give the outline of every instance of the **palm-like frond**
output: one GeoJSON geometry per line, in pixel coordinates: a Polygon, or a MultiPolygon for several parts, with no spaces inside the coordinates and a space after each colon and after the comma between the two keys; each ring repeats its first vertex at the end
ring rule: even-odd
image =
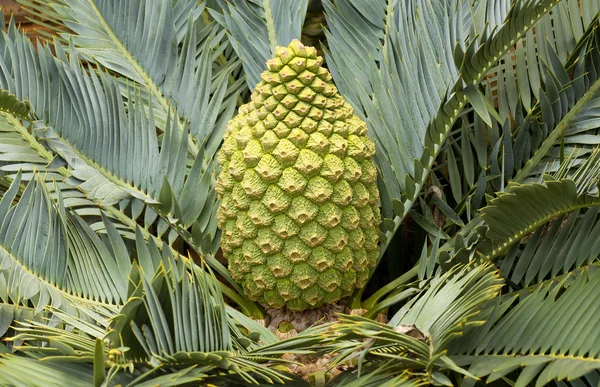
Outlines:
{"type": "Polygon", "coordinates": [[[228,327],[228,321],[221,293],[214,286],[214,281],[208,281],[204,274],[192,271],[189,264],[174,261],[172,257],[159,255],[152,262],[152,257],[160,253],[155,249],[147,255],[143,253],[140,257],[140,272],[132,277],[132,289],[128,300],[120,314],[112,320],[109,336],[115,347],[125,346],[131,349],[127,355],[130,359],[177,358],[179,353],[199,353],[198,358],[202,357],[201,353],[217,351],[231,351],[233,346],[228,327]]]}
{"type": "Polygon", "coordinates": [[[598,260],[600,253],[598,242],[600,229],[597,222],[598,207],[592,207],[582,214],[577,210],[566,216],[561,216],[547,226],[538,228],[526,243],[521,245],[513,245],[498,265],[503,276],[507,278],[514,286],[522,286],[526,287],[561,274],[567,274],[589,265],[598,260]]]}
{"type": "Polygon", "coordinates": [[[5,355],[0,358],[0,381],[3,385],[13,387],[22,387],[26,386],[37,387],[60,387],[66,385],[77,387],[89,387],[93,378],[93,370],[90,366],[79,364],[72,364],[61,362],[44,362],[34,359],[10,355],[5,355]]]}
{"type": "MultiPolygon", "coordinates": [[[[114,385],[123,378],[133,385],[163,381],[178,385],[201,380],[221,372],[234,372],[250,384],[259,381],[283,383],[289,377],[260,363],[270,361],[276,362],[281,353],[263,350],[259,353],[254,352],[259,341],[271,342],[273,333],[249,330],[245,334],[230,318],[215,277],[188,261],[176,260],[150,244],[139,256],[139,267],[136,263],[131,273],[127,299],[123,306],[106,316],[111,322],[103,321],[101,326],[89,323],[70,314],[52,310],[61,326],[50,327],[42,323],[20,323],[15,328],[15,335],[10,340],[21,344],[12,348],[44,362],[73,361],[86,364],[81,370],[88,373],[82,378],[89,380],[92,369],[110,367],[104,378],[109,385],[114,385]],[[118,372],[126,369],[130,370],[131,376],[118,372]],[[190,367],[201,367],[191,373],[190,367]],[[187,375],[180,380],[175,379],[179,376],[187,375]]],[[[9,357],[16,367],[24,367],[22,361],[9,357]]],[[[242,326],[252,326],[242,320],[242,326]]],[[[56,369],[55,376],[64,370],[56,369]]]]}
{"type": "Polygon", "coordinates": [[[534,28],[528,31],[498,63],[497,67],[489,71],[490,76],[484,81],[490,93],[496,93],[498,112],[502,125],[510,116],[515,117],[520,114],[517,109],[524,108],[528,113],[535,104],[535,100],[540,100],[539,93],[539,82],[547,83],[555,74],[551,69],[559,63],[564,67],[569,59],[575,52],[578,44],[584,36],[586,31],[600,10],[600,4],[593,0],[564,0],[559,3],[535,24],[534,28]],[[551,32],[555,30],[562,31],[557,34],[551,32]]]}
{"type": "MultiPolygon", "coordinates": [[[[120,76],[117,83],[126,100],[134,99],[145,108],[138,109],[154,116],[148,121],[163,131],[177,131],[188,150],[182,176],[189,176],[187,186],[189,192],[177,198],[181,213],[170,216],[179,221],[188,242],[194,237],[198,246],[203,245],[203,253],[214,253],[218,246],[218,236],[214,214],[216,210],[216,194],[213,189],[216,166],[215,156],[226,124],[235,111],[238,95],[243,87],[243,80],[235,80],[231,76],[241,62],[228,53],[229,47],[223,31],[217,23],[206,23],[200,16],[205,10],[205,5],[192,1],[114,2],[110,1],[59,1],[52,2],[22,1],[38,13],[69,28],[70,33],[62,35],[81,56],[120,76]],[[131,91],[131,83],[141,89],[131,91]],[[194,208],[185,209],[190,203],[194,208]]],[[[173,242],[178,233],[170,228],[170,221],[157,219],[155,208],[146,212],[145,221],[148,228],[156,223],[157,229],[171,231],[169,237],[173,242]]],[[[171,181],[171,188],[177,197],[179,187],[171,181]]],[[[66,58],[58,47],[59,57],[67,62],[66,58]]],[[[131,212],[142,211],[137,203],[131,212]]],[[[164,194],[168,194],[169,189],[165,187],[164,194]]],[[[157,145],[162,148],[160,140],[157,145]]]]}
{"type": "Polygon", "coordinates": [[[387,325],[359,316],[343,316],[324,333],[329,337],[321,350],[337,353],[334,365],[352,359],[359,361],[359,372],[385,372],[388,378],[399,374],[417,378],[413,381],[418,384],[428,380],[435,382],[443,377],[439,370],[448,369],[466,373],[445,356],[445,351],[451,343],[469,327],[483,324],[478,315],[479,310],[497,295],[503,282],[489,264],[476,267],[457,268],[429,282],[424,290],[396,313],[387,325]]]}
{"type": "MultiPolygon", "coordinates": [[[[550,22],[563,23],[570,14],[571,27],[565,38],[565,44],[551,43],[544,39],[534,40],[532,30],[516,43],[516,50],[504,55],[500,65],[489,71],[498,77],[486,78],[483,114],[487,114],[488,110],[496,117],[489,126],[480,116],[481,110],[472,115],[465,114],[461,118],[460,127],[447,142],[436,174],[439,180],[444,180],[450,185],[456,212],[465,212],[471,217],[482,206],[484,194],[506,189],[508,182],[520,182],[538,179],[541,174],[556,171],[564,158],[573,155],[573,168],[586,159],[593,148],[599,144],[596,132],[597,118],[595,113],[596,97],[598,23],[596,18],[574,19],[572,10],[567,12],[565,7],[573,8],[571,1],[564,1],[536,24],[536,33],[543,31],[538,25],[545,25],[546,30],[550,22]],[[537,63],[532,66],[525,66],[526,60],[537,63]],[[543,87],[531,86],[536,83],[543,82],[543,87]],[[518,60],[518,64],[513,68],[512,60],[518,60]],[[536,72],[529,79],[528,71],[536,72]],[[525,101],[525,95],[530,95],[529,101],[525,101]]],[[[598,5],[588,5],[584,0],[582,8],[592,10],[598,5]]]]}
{"type": "MultiPolygon", "coordinates": [[[[523,119],[514,140],[508,141],[510,133],[504,133],[504,140],[497,142],[492,152],[490,170],[497,178],[499,185],[496,186],[498,190],[509,192],[524,181],[540,181],[542,174],[563,169],[560,165],[563,158],[569,159],[569,171],[560,176],[573,176],[574,172],[592,151],[585,143],[596,130],[597,120],[595,112],[599,97],[598,64],[598,51],[597,44],[599,31],[596,23],[591,23],[580,43],[577,52],[560,72],[568,75],[570,80],[557,84],[550,82],[540,92],[541,100],[554,101],[550,104],[540,102],[534,107],[529,115],[523,119]],[[502,160],[508,160],[514,167],[504,168],[502,160]],[[504,157],[498,157],[501,144],[506,152],[504,157]],[[572,140],[578,148],[564,146],[572,140]],[[503,176],[502,169],[514,171],[503,176]],[[513,183],[501,185],[499,179],[513,183]]],[[[447,251],[457,245],[465,245],[458,240],[472,239],[475,235],[475,230],[484,223],[479,213],[449,241],[440,250],[447,251]]],[[[472,200],[481,203],[488,183],[486,176],[487,172],[483,172],[472,200]]],[[[559,71],[557,66],[553,72],[559,71]]]]}
{"type": "Polygon", "coordinates": [[[187,144],[193,155],[197,154],[206,136],[214,130],[216,120],[222,110],[229,110],[226,121],[230,118],[236,100],[229,95],[235,92],[237,86],[228,90],[228,76],[235,66],[235,62],[213,70],[213,59],[221,54],[225,47],[219,47],[222,34],[215,24],[206,26],[199,18],[205,7],[204,3],[198,5],[196,1],[163,1],[121,2],[88,0],[84,1],[57,0],[52,2],[24,1],[25,4],[58,23],[66,25],[72,33],[64,35],[84,57],[88,58],[148,89],[149,96],[165,118],[176,106],[182,117],[191,120],[192,130],[190,134],[198,143],[191,140],[187,144]]]}
{"type": "Polygon", "coordinates": [[[596,206],[600,203],[600,198],[586,194],[578,195],[577,188],[573,180],[566,179],[559,181],[547,181],[544,185],[538,184],[529,184],[512,187],[511,193],[505,193],[492,200],[489,206],[482,209],[481,215],[488,226],[486,237],[492,241],[491,251],[489,251],[489,256],[495,256],[506,250],[510,245],[517,242],[527,234],[553,219],[577,209],[596,206]]]}
{"type": "Polygon", "coordinates": [[[560,280],[554,280],[536,286],[522,295],[509,295],[489,312],[489,320],[485,325],[470,332],[462,338],[452,350],[454,354],[465,354],[469,356],[451,356],[460,365],[472,364],[468,371],[479,377],[487,377],[488,382],[504,377],[517,381],[515,386],[525,386],[535,380],[538,387],[554,380],[574,380],[600,367],[599,343],[600,333],[598,325],[593,323],[600,312],[600,305],[596,301],[600,292],[600,273],[596,267],[591,267],[574,277],[568,276],[560,280]],[[512,378],[509,374],[514,371],[520,372],[512,378]]]}
{"type": "MultiPolygon", "coordinates": [[[[144,362],[151,364],[180,368],[195,364],[212,366],[222,370],[233,371],[248,381],[262,380],[283,382],[286,376],[252,361],[256,356],[247,352],[257,347],[256,342],[263,339],[268,343],[272,338],[272,333],[259,330],[247,330],[254,327],[247,323],[241,328],[249,332],[245,335],[230,317],[217,282],[213,276],[189,261],[176,260],[163,250],[162,257],[157,248],[149,245],[148,250],[139,256],[139,271],[132,273],[128,301],[112,320],[106,336],[113,348],[127,348],[124,357],[125,361],[144,362]]],[[[268,359],[275,360],[279,357],[264,353],[258,358],[263,361],[268,359]]]]}
{"type": "Polygon", "coordinates": [[[1,84],[23,98],[29,97],[36,115],[51,127],[40,127],[38,123],[33,130],[39,137],[34,136],[17,120],[8,118],[15,130],[1,133],[7,138],[24,137],[19,146],[3,148],[4,159],[11,162],[2,168],[14,171],[21,168],[31,171],[38,168],[46,171],[59,181],[58,188],[62,191],[77,191],[70,201],[83,214],[90,208],[98,216],[98,205],[119,224],[129,229],[124,236],[135,236],[137,225],[135,219],[141,215],[144,206],[134,205],[144,203],[151,207],[145,211],[144,222],[147,228],[141,230],[144,238],[157,238],[147,230],[159,217],[157,231],[171,242],[181,236],[200,252],[206,252],[206,260],[228,279],[228,272],[209,253],[216,251],[212,239],[216,234],[216,222],[211,215],[215,205],[211,181],[212,170],[203,170],[203,159],[199,156],[186,177],[186,136],[180,134],[178,119],[168,119],[160,144],[156,136],[153,115],[146,117],[144,101],[133,91],[129,94],[127,104],[123,101],[118,83],[114,78],[103,72],[85,71],[78,65],[76,52],[70,52],[71,62],[67,64],[52,55],[46,46],[36,53],[30,43],[16,32],[4,33],[1,41],[4,51],[1,84]],[[24,58],[30,72],[41,74],[42,83],[23,82],[21,64],[15,60],[18,54],[24,58]],[[131,203],[131,216],[110,206],[124,199],[125,208],[131,203]],[[137,168],[144,164],[149,168],[137,168]]]}
{"type": "Polygon", "coordinates": [[[338,87],[344,96],[353,106],[357,115],[367,122],[378,147],[377,158],[382,180],[383,196],[390,199],[383,201],[385,217],[391,216],[391,199],[399,199],[408,189],[405,182],[405,175],[415,176],[414,158],[419,158],[423,151],[427,126],[434,117],[448,87],[456,81],[458,73],[453,61],[452,52],[456,44],[464,45],[469,27],[468,2],[458,1],[411,1],[402,3],[381,0],[362,2],[339,1],[335,3],[325,0],[324,5],[327,18],[326,34],[329,45],[327,62],[338,87]]]}
{"type": "Polygon", "coordinates": [[[0,241],[1,247],[0,278],[3,285],[0,297],[3,315],[11,318],[3,319],[1,330],[5,331],[15,316],[13,307],[7,304],[28,306],[30,302],[35,308],[34,314],[40,313],[49,305],[75,315],[85,315],[78,310],[79,304],[90,308],[105,307],[114,309],[125,302],[127,294],[127,274],[130,266],[129,257],[114,253],[117,240],[104,243],[81,218],[65,209],[60,200],[56,203],[51,199],[45,185],[39,180],[32,180],[22,193],[17,204],[12,203],[19,191],[21,182],[19,174],[15,180],[0,202],[0,241]],[[30,240],[32,234],[36,239],[30,240]]]}
{"type": "Polygon", "coordinates": [[[390,377],[387,367],[384,366],[370,373],[358,375],[354,372],[345,372],[334,378],[328,385],[334,387],[400,387],[416,387],[428,385],[427,380],[411,378],[409,376],[405,375],[390,377]]]}
{"type": "MultiPolygon", "coordinates": [[[[418,23],[407,23],[412,26],[402,33],[403,38],[397,45],[398,54],[394,56],[394,44],[386,44],[389,35],[392,40],[398,28],[386,28],[396,22],[402,9],[390,1],[387,7],[381,2],[365,11],[365,15],[380,15],[371,21],[358,24],[356,31],[350,17],[338,18],[342,12],[330,6],[330,35],[327,40],[336,41],[335,47],[346,47],[340,52],[352,52],[348,47],[358,46],[364,55],[339,54],[344,58],[337,60],[337,66],[344,66],[343,71],[336,71],[335,53],[331,55],[334,78],[359,115],[369,118],[368,122],[380,122],[386,125],[371,125],[372,132],[383,154],[393,159],[378,162],[382,178],[382,201],[388,205],[383,210],[385,217],[396,217],[384,223],[385,234],[382,252],[417,198],[444,142],[454,124],[464,111],[469,102],[480,111],[486,110],[485,101],[477,86],[501,56],[556,3],[548,0],[518,2],[513,3],[502,25],[495,29],[481,41],[467,37],[473,21],[469,11],[462,13],[462,6],[468,7],[469,3],[438,4],[436,9],[446,9],[446,13],[432,11],[432,3],[428,3],[419,8],[426,16],[423,20],[439,20],[428,24],[442,26],[456,39],[449,44],[440,44],[424,48],[429,55],[424,55],[422,46],[412,45],[405,49],[405,42],[426,40],[435,29],[418,29],[418,23]],[[387,71],[379,71],[380,64],[395,59],[393,63],[410,63],[406,57],[412,57],[413,65],[400,82],[397,74],[390,77],[387,71]],[[428,101],[423,101],[422,90],[439,90],[437,95],[429,92],[428,101]],[[412,89],[420,90],[414,98],[403,98],[412,89]],[[371,89],[374,79],[388,76],[385,81],[377,81],[378,87],[371,89]],[[409,118],[408,129],[396,124],[409,118]],[[400,106],[413,106],[404,108],[414,114],[403,114],[400,106]],[[384,39],[383,49],[377,50],[379,40],[384,39]],[[456,76],[443,78],[439,72],[456,76]],[[336,39],[337,29],[344,32],[336,39]],[[382,93],[380,97],[374,98],[376,92],[382,93]],[[401,141],[399,136],[411,136],[401,141]],[[353,44],[368,41],[372,43],[353,44]],[[347,74],[355,74],[352,79],[347,74]]],[[[343,9],[349,15],[362,15],[355,7],[348,6],[343,9]]],[[[407,12],[406,20],[413,20],[412,14],[407,12]]],[[[403,69],[394,64],[393,69],[403,69]]]]}
{"type": "Polygon", "coordinates": [[[580,157],[585,155],[594,147],[599,145],[595,129],[600,122],[594,112],[598,105],[598,60],[599,54],[597,42],[600,38],[597,18],[586,30],[573,55],[563,68],[557,53],[551,47],[546,54],[550,57],[550,63],[545,67],[547,80],[544,88],[539,91],[539,103],[532,110],[531,114],[525,117],[514,138],[512,147],[514,156],[510,155],[512,167],[506,173],[514,180],[519,181],[539,175],[543,171],[552,172],[557,170],[562,158],[570,154],[577,148],[581,149],[580,157]]]}
{"type": "Polygon", "coordinates": [[[147,375],[137,376],[125,373],[120,373],[114,376],[104,384],[105,378],[95,378],[93,365],[78,363],[80,364],[67,363],[62,360],[41,360],[11,355],[0,356],[0,381],[4,387],[64,387],[65,385],[77,387],[87,387],[91,385],[139,387],[167,386],[171,387],[188,385],[205,379],[209,376],[209,372],[214,370],[210,367],[191,367],[156,377],[151,377],[147,375]]]}

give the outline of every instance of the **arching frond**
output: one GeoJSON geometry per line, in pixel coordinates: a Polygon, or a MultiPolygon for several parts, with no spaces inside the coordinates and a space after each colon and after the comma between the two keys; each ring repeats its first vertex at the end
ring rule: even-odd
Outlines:
{"type": "Polygon", "coordinates": [[[464,45],[471,20],[468,13],[468,2],[458,1],[416,1],[400,2],[380,0],[362,2],[340,1],[324,1],[327,24],[326,34],[328,42],[327,62],[337,85],[343,95],[354,107],[357,115],[368,123],[371,135],[375,140],[378,148],[377,157],[385,197],[389,199],[383,201],[385,217],[391,216],[391,199],[399,199],[408,189],[405,185],[405,175],[415,176],[414,159],[419,158],[423,151],[427,126],[435,116],[448,87],[456,81],[458,74],[452,55],[455,45],[464,45]]]}
{"type": "MultiPolygon", "coordinates": [[[[482,206],[484,194],[505,189],[509,181],[519,182],[536,180],[542,174],[556,171],[564,158],[573,157],[573,168],[584,161],[595,146],[600,145],[596,131],[597,121],[593,112],[597,103],[586,92],[594,93],[597,70],[598,19],[575,19],[571,17],[572,28],[567,29],[568,50],[560,55],[557,47],[544,39],[533,40],[531,30],[527,33],[527,37],[517,41],[517,54],[524,52],[530,62],[539,60],[540,69],[529,82],[526,72],[538,67],[538,63],[531,66],[525,66],[526,57],[522,58],[513,70],[512,60],[514,52],[510,51],[499,61],[509,64],[490,69],[490,73],[498,77],[487,77],[484,82],[487,107],[496,118],[489,124],[482,119],[479,113],[462,115],[459,130],[455,131],[445,146],[436,175],[450,185],[457,212],[468,211],[471,216],[482,206]],[[528,103],[520,93],[530,95],[528,103]],[[581,33],[576,33],[578,23],[583,29],[581,33]],[[569,37],[569,33],[576,34],[577,39],[569,37]],[[547,46],[545,50],[535,48],[539,46],[547,46]],[[578,124],[579,119],[584,119],[585,123],[578,124]],[[527,44],[527,48],[521,47],[520,43],[527,44]]],[[[569,16],[564,8],[569,1],[565,1],[538,22],[548,28],[548,21],[569,16]]]]}
{"type": "Polygon", "coordinates": [[[334,365],[356,358],[359,373],[385,372],[388,378],[398,375],[414,376],[416,384],[422,382],[424,378],[430,382],[440,380],[444,376],[438,371],[448,369],[467,374],[444,355],[449,345],[469,327],[482,325],[483,321],[478,315],[480,309],[497,295],[503,283],[496,271],[491,270],[491,264],[474,267],[460,267],[428,282],[423,291],[400,309],[391,319],[387,325],[359,316],[340,316],[340,320],[329,327],[325,333],[329,336],[321,351],[337,353],[334,365]]]}
{"type": "MultiPolygon", "coordinates": [[[[161,138],[157,139],[152,115],[147,119],[139,94],[129,94],[127,104],[123,101],[117,80],[104,72],[84,71],[75,60],[77,53],[71,52],[72,63],[67,64],[52,55],[46,46],[36,53],[30,43],[14,30],[11,37],[5,33],[0,44],[7,48],[4,52],[1,82],[19,95],[30,96],[34,113],[50,126],[41,128],[39,140],[13,120],[13,127],[27,142],[34,159],[24,157],[17,148],[7,146],[5,160],[10,160],[13,171],[22,167],[25,162],[37,164],[43,170],[51,167],[54,177],[67,183],[66,190],[74,186],[85,195],[82,204],[87,200],[103,205],[113,205],[118,200],[137,199],[149,206],[151,211],[146,211],[145,222],[151,225],[159,217],[163,222],[157,227],[159,236],[169,230],[168,236],[170,243],[181,236],[200,252],[206,253],[206,259],[227,279],[229,273],[209,254],[215,251],[216,222],[211,215],[215,208],[215,195],[212,187],[212,169],[204,170],[203,159],[199,156],[186,177],[186,137],[180,134],[179,122],[175,119],[167,120],[165,132],[161,138]],[[20,52],[34,72],[38,72],[44,81],[40,84],[22,82],[20,75],[20,66],[13,59],[13,52],[20,52]]],[[[105,208],[109,215],[118,218],[123,225],[129,227],[128,236],[134,235],[137,226],[135,219],[138,215],[132,203],[131,217],[123,216],[120,212],[105,208]]],[[[145,229],[145,239],[152,237],[145,229]]],[[[27,166],[31,171],[37,167],[27,166]]]]}
{"type": "Polygon", "coordinates": [[[87,364],[90,369],[110,367],[111,371],[106,376],[106,382],[115,384],[124,377],[134,385],[170,380],[184,374],[192,367],[201,367],[202,373],[191,373],[173,385],[183,384],[182,380],[197,381],[228,371],[235,372],[246,385],[260,381],[282,383],[290,378],[286,375],[260,363],[270,361],[276,364],[281,354],[276,351],[253,353],[258,347],[258,342],[273,342],[273,333],[256,328],[242,318],[240,324],[246,332],[242,332],[237,323],[231,320],[217,281],[212,275],[188,260],[175,260],[173,256],[161,252],[150,243],[146,247],[142,240],[138,247],[139,266],[135,263],[130,275],[127,302],[108,316],[110,323],[102,326],[91,324],[73,315],[54,310],[59,325],[54,328],[43,323],[20,323],[14,328],[15,334],[10,340],[21,344],[14,347],[18,354],[27,354],[44,362],[71,361],[87,364]],[[136,370],[130,379],[129,373],[117,372],[125,369],[136,370]]]}
{"type": "Polygon", "coordinates": [[[591,323],[599,313],[600,305],[596,301],[600,295],[600,272],[593,266],[576,276],[568,276],[559,281],[551,281],[535,287],[520,296],[510,294],[489,313],[489,321],[483,326],[472,331],[459,340],[452,353],[458,355],[451,357],[460,365],[471,364],[469,371],[477,377],[486,377],[487,383],[504,377],[514,381],[516,386],[524,386],[535,381],[536,386],[544,385],[553,380],[573,380],[581,377],[592,371],[600,368],[599,338],[600,334],[598,324],[591,323]]]}
{"type": "Polygon", "coordinates": [[[535,24],[534,28],[528,31],[498,63],[497,67],[490,70],[490,75],[485,82],[490,92],[496,94],[499,117],[501,118],[501,124],[510,117],[515,117],[520,114],[517,110],[523,107],[528,113],[539,99],[540,82],[547,83],[550,79],[562,74],[556,72],[552,69],[560,63],[563,68],[573,54],[578,55],[576,51],[578,44],[585,35],[588,28],[594,21],[594,17],[600,12],[600,4],[594,0],[562,0],[535,24]]]}
{"type": "Polygon", "coordinates": [[[600,236],[600,227],[598,227],[598,207],[592,207],[582,214],[577,210],[570,214],[558,218],[544,227],[538,228],[525,243],[513,245],[498,264],[501,272],[514,286],[522,286],[527,287],[547,279],[576,271],[597,261],[600,256],[600,247],[597,242],[600,236]]]}
{"type": "Polygon", "coordinates": [[[482,216],[488,227],[486,237],[492,241],[491,251],[488,252],[491,257],[495,256],[506,250],[511,245],[517,242],[528,233],[551,220],[570,212],[582,208],[587,208],[600,205],[600,198],[586,194],[578,195],[577,188],[572,180],[565,179],[560,181],[548,181],[544,184],[529,184],[512,187],[511,192],[498,195],[490,204],[481,211],[482,216]]]}
{"type": "Polygon", "coordinates": [[[35,308],[34,314],[40,313],[49,305],[76,315],[80,314],[77,308],[79,304],[92,308],[96,305],[113,309],[125,302],[127,294],[127,275],[130,265],[129,256],[123,256],[115,252],[119,240],[113,240],[105,244],[80,217],[64,209],[60,199],[56,203],[51,199],[45,186],[41,181],[33,180],[28,184],[17,203],[13,204],[21,183],[20,174],[15,180],[0,202],[0,279],[3,285],[0,300],[3,304],[26,305],[32,304],[35,308]]]}
{"type": "MultiPolygon", "coordinates": [[[[174,113],[173,108],[177,108],[179,121],[191,120],[192,128],[187,146],[194,156],[198,154],[204,141],[215,131],[222,132],[217,126],[223,126],[232,115],[236,100],[235,92],[239,90],[240,82],[228,83],[228,77],[236,66],[236,61],[213,67],[214,58],[219,56],[225,48],[223,33],[216,24],[206,25],[200,17],[206,4],[187,0],[117,2],[98,0],[75,1],[67,0],[58,0],[53,2],[23,1],[43,16],[51,17],[54,22],[65,25],[72,33],[63,35],[83,57],[90,59],[138,84],[148,91],[148,97],[164,118],[174,113]],[[227,112],[222,120],[217,120],[223,110],[227,112]]],[[[165,128],[160,122],[158,127],[165,128]]]]}
{"type": "MultiPolygon", "coordinates": [[[[509,192],[523,182],[539,181],[544,173],[553,173],[566,167],[560,162],[567,158],[569,167],[567,171],[561,172],[561,176],[570,176],[577,179],[575,173],[587,157],[591,157],[591,153],[596,145],[587,141],[594,138],[598,121],[595,113],[600,96],[600,83],[598,77],[598,50],[597,45],[599,34],[597,23],[593,23],[588,28],[586,38],[582,38],[578,54],[572,57],[569,63],[560,71],[565,74],[569,73],[570,81],[557,84],[549,83],[540,92],[541,100],[552,101],[552,104],[541,102],[536,105],[528,116],[524,118],[516,136],[509,142],[510,133],[506,132],[502,141],[498,141],[494,149],[490,171],[497,175],[498,184],[504,175],[504,180],[513,184],[496,185],[497,190],[509,192]],[[504,159],[512,163],[507,176],[502,173],[502,159],[498,154],[501,144],[508,153],[504,159]],[[564,145],[570,142],[575,146],[564,145]]],[[[476,237],[475,230],[483,224],[483,218],[478,214],[450,240],[440,250],[446,251],[456,244],[458,239],[469,239],[476,237]]],[[[478,198],[474,199],[481,205],[489,178],[482,172],[482,179],[478,182],[475,194],[478,198]]]]}
{"type": "MultiPolygon", "coordinates": [[[[242,79],[235,80],[232,75],[239,67],[240,61],[232,56],[224,31],[217,23],[206,23],[205,4],[194,1],[151,1],[121,2],[89,0],[84,2],[56,0],[52,2],[22,1],[39,14],[67,27],[70,32],[62,35],[68,42],[68,49],[55,43],[56,54],[65,62],[76,61],[68,55],[78,55],[117,75],[116,86],[131,106],[132,100],[141,117],[151,115],[146,121],[164,132],[176,130],[188,153],[184,160],[183,176],[187,176],[186,193],[177,198],[181,213],[170,217],[180,220],[188,241],[194,238],[198,247],[203,246],[202,253],[214,253],[218,247],[218,235],[215,221],[211,221],[216,210],[216,195],[213,190],[216,168],[215,156],[228,120],[234,115],[239,94],[244,86],[242,79]]],[[[150,208],[145,217],[147,228],[155,227],[173,243],[179,234],[172,229],[168,220],[161,221],[155,208],[150,208]]],[[[171,188],[177,196],[182,187],[170,180],[171,188]]],[[[156,169],[160,186],[163,179],[161,169],[156,169]]],[[[131,210],[134,214],[140,210],[139,202],[131,210]]],[[[162,192],[166,195],[170,192],[166,186],[162,192]]],[[[162,141],[157,141],[158,148],[163,148],[162,141]]]]}

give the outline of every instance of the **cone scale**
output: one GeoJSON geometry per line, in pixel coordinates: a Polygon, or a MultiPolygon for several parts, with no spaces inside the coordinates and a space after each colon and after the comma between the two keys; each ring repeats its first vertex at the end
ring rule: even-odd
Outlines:
{"type": "Polygon", "coordinates": [[[267,62],[268,70],[261,74],[262,80],[255,88],[250,102],[240,107],[239,114],[229,122],[218,157],[221,168],[216,187],[218,197],[221,201],[217,214],[217,222],[222,231],[221,246],[233,278],[241,285],[249,298],[271,308],[285,307],[296,312],[333,303],[364,286],[379,256],[378,227],[380,223],[379,194],[376,182],[377,172],[372,158],[375,153],[374,143],[366,136],[367,125],[353,114],[353,109],[339,94],[315,49],[295,40],[287,47],[277,47],[275,58],[267,62]]]}

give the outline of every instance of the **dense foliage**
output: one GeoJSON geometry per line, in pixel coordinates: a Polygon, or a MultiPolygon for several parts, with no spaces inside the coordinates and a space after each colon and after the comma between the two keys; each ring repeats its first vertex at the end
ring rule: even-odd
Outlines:
{"type": "Polygon", "coordinates": [[[33,386],[326,385],[330,386],[471,385],[477,384],[594,386],[600,384],[600,190],[600,32],[599,0],[234,0],[18,0],[57,33],[33,44],[12,21],[0,39],[0,386],[33,386]],[[291,320],[265,327],[274,312],[247,297],[235,268],[230,270],[219,246],[229,243],[219,229],[217,176],[228,158],[218,158],[228,122],[240,112],[247,115],[250,97],[278,46],[287,46],[294,38],[316,47],[337,88],[375,145],[375,162],[382,219],[379,235],[379,253],[358,289],[331,309],[345,311],[318,323],[297,334],[291,320]]]}

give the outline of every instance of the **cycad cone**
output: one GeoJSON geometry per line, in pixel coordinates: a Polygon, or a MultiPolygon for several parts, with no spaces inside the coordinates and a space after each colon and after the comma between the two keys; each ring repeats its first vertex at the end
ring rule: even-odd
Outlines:
{"type": "Polygon", "coordinates": [[[379,254],[378,241],[378,226],[381,222],[376,168],[372,160],[376,148],[366,135],[367,125],[353,114],[353,110],[339,94],[315,49],[295,40],[287,47],[278,47],[275,58],[267,62],[268,70],[261,74],[262,81],[254,89],[251,102],[240,107],[239,114],[230,121],[226,129],[224,143],[218,155],[221,168],[216,189],[221,202],[217,215],[218,224],[222,231],[221,245],[233,278],[241,284],[249,298],[272,308],[286,307],[291,310],[298,311],[332,303],[364,286],[379,254]]]}

